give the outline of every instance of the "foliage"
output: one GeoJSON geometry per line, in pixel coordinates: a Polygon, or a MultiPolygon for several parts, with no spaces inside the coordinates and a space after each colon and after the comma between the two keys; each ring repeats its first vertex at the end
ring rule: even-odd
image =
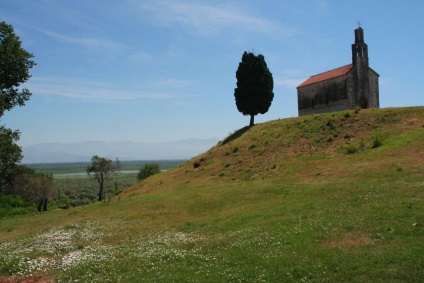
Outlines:
{"type": "Polygon", "coordinates": [[[112,160],[94,155],[91,160],[92,164],[88,166],[86,170],[88,175],[94,177],[98,181],[99,185],[98,197],[98,201],[102,201],[105,196],[104,187],[106,179],[112,174],[120,170],[120,163],[118,158],[114,164],[112,160]]]}
{"type": "MultiPolygon", "coordinates": [[[[22,48],[20,38],[14,34],[13,27],[2,20],[0,23],[0,119],[5,111],[9,111],[16,106],[24,106],[26,101],[30,98],[31,94],[28,89],[24,88],[20,91],[19,86],[30,78],[29,70],[36,64],[32,59],[33,55],[22,48]]],[[[0,194],[10,193],[12,184],[11,183],[13,176],[14,165],[22,159],[21,149],[16,143],[19,139],[19,132],[8,129],[0,125],[0,194]]]]}
{"type": "MultiPolygon", "coordinates": [[[[59,163],[37,164],[28,164],[26,166],[38,172],[43,173],[53,174],[54,184],[56,192],[49,206],[51,209],[56,208],[66,209],[72,207],[90,204],[98,200],[98,190],[99,188],[97,180],[89,177],[85,172],[87,167],[91,163],[85,162],[79,162],[77,163],[59,163]]],[[[136,179],[140,167],[153,161],[121,161],[120,164],[125,170],[109,176],[105,181],[104,188],[105,199],[109,199],[119,193],[133,185],[136,179]]],[[[171,169],[185,162],[187,160],[158,160],[153,162],[158,163],[162,170],[166,170],[171,169]]]]}
{"type": "Polygon", "coordinates": [[[137,177],[139,181],[143,180],[153,175],[161,172],[159,165],[156,163],[149,163],[140,168],[137,177]]]}
{"type": "Polygon", "coordinates": [[[20,146],[16,143],[19,139],[19,132],[0,126],[0,194],[10,194],[12,189],[12,180],[14,175],[15,169],[15,164],[21,160],[22,154],[20,146]]]}
{"type": "Polygon", "coordinates": [[[4,22],[0,22],[0,83],[1,88],[0,103],[0,117],[3,116],[4,111],[9,110],[16,106],[23,106],[32,94],[25,88],[19,91],[19,86],[30,78],[29,70],[35,65],[35,61],[31,60],[34,56],[21,47],[21,41],[14,33],[13,27],[4,22]]]}
{"type": "Polygon", "coordinates": [[[250,126],[254,126],[254,116],[260,113],[263,114],[267,112],[272,102],[274,96],[273,89],[273,78],[271,73],[268,68],[263,55],[260,54],[256,56],[252,53],[244,52],[240,63],[236,72],[237,84],[234,94],[238,111],[245,115],[251,115],[250,126]]]}
{"type": "Polygon", "coordinates": [[[346,154],[353,154],[357,152],[358,150],[358,149],[355,145],[348,143],[343,146],[343,149],[346,154]]]}
{"type": "Polygon", "coordinates": [[[22,197],[25,201],[37,204],[37,208],[39,212],[47,211],[48,200],[53,198],[56,192],[54,186],[53,175],[46,173],[39,173],[27,167],[23,166],[18,166],[14,177],[13,186],[13,194],[22,197]]]}
{"type": "Polygon", "coordinates": [[[372,148],[377,148],[383,145],[384,139],[385,139],[385,135],[379,132],[375,133],[372,137],[372,148]]]}
{"type": "Polygon", "coordinates": [[[357,114],[358,114],[361,109],[361,107],[360,106],[356,106],[354,110],[354,113],[357,114]]]}
{"type": "Polygon", "coordinates": [[[10,216],[17,215],[26,214],[31,212],[35,212],[35,206],[31,203],[24,201],[20,196],[8,195],[0,195],[0,217],[10,216]]]}

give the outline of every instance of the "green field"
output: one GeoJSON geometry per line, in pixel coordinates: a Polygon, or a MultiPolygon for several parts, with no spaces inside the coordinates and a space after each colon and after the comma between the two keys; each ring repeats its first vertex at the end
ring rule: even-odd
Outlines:
{"type": "Polygon", "coordinates": [[[236,131],[210,150],[168,171],[153,176],[130,187],[108,202],[96,203],[65,210],[51,211],[34,216],[19,216],[0,219],[0,281],[15,280],[40,280],[60,282],[424,282],[424,107],[348,111],[272,121],[236,131]]]}
{"type": "MultiPolygon", "coordinates": [[[[73,207],[92,203],[98,200],[98,184],[96,180],[87,176],[86,169],[90,162],[80,162],[78,163],[57,163],[33,164],[25,165],[39,172],[48,173],[53,174],[55,186],[58,194],[54,196],[53,201],[57,201],[64,198],[69,199],[69,205],[73,207]]],[[[112,197],[118,192],[130,187],[137,182],[137,171],[143,166],[148,163],[157,163],[163,171],[168,170],[186,161],[187,160],[150,160],[148,161],[121,161],[121,171],[111,176],[106,182],[105,187],[107,200],[112,197]]]]}
{"type": "MultiPolygon", "coordinates": [[[[52,163],[30,164],[25,165],[39,172],[50,173],[54,175],[61,175],[81,173],[85,174],[87,166],[91,164],[90,162],[79,162],[75,163],[52,163]]],[[[123,171],[137,171],[143,166],[148,163],[156,163],[160,166],[161,170],[168,170],[186,161],[187,160],[144,160],[140,161],[120,161],[123,171]]]]}

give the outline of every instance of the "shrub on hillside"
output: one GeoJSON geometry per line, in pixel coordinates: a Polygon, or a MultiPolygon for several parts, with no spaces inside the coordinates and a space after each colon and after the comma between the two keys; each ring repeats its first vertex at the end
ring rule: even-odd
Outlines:
{"type": "Polygon", "coordinates": [[[155,163],[149,163],[140,168],[140,169],[137,176],[139,181],[143,180],[153,175],[161,172],[159,165],[155,163]]]}
{"type": "Polygon", "coordinates": [[[26,202],[19,196],[7,195],[0,195],[0,217],[19,215],[35,212],[36,208],[32,203],[26,202]]]}
{"type": "Polygon", "coordinates": [[[384,142],[385,136],[381,133],[375,133],[372,137],[372,148],[377,148],[381,146],[382,144],[383,146],[383,140],[384,142]]]}
{"type": "Polygon", "coordinates": [[[357,152],[358,150],[358,149],[355,145],[348,143],[346,144],[342,147],[343,151],[347,154],[353,154],[357,152]]]}

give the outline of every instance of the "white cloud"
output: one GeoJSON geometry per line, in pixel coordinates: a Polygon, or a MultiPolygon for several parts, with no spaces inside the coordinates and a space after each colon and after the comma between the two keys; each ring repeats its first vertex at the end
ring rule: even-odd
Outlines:
{"type": "Polygon", "coordinates": [[[86,47],[90,48],[99,49],[113,49],[117,50],[123,48],[124,46],[118,43],[108,40],[95,38],[81,37],[75,37],[67,35],[61,34],[51,31],[43,29],[40,29],[32,27],[32,29],[36,30],[49,36],[62,41],[65,42],[86,47]]]}
{"type": "Polygon", "coordinates": [[[174,97],[176,96],[166,92],[140,90],[128,88],[123,88],[121,84],[117,85],[94,81],[75,79],[68,79],[48,77],[41,78],[39,77],[33,77],[27,86],[34,95],[40,95],[53,97],[57,96],[61,96],[79,100],[94,102],[114,102],[149,99],[150,100],[164,100],[176,98],[174,97]]]}
{"type": "Polygon", "coordinates": [[[205,35],[224,30],[233,29],[253,30],[262,32],[275,34],[277,32],[282,32],[281,28],[268,20],[242,11],[239,6],[235,7],[227,6],[220,6],[202,3],[183,3],[175,1],[155,1],[140,5],[142,9],[149,12],[157,25],[172,26],[176,25],[181,26],[202,35],[205,35]]]}

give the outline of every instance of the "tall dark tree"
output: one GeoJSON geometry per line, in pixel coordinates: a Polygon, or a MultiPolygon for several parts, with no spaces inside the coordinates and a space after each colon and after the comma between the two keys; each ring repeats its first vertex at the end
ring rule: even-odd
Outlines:
{"type": "MultiPolygon", "coordinates": [[[[24,106],[26,101],[30,98],[31,94],[27,88],[19,89],[20,85],[25,82],[31,77],[29,71],[36,63],[32,59],[33,55],[22,48],[20,38],[14,34],[13,27],[2,20],[0,23],[0,118],[3,116],[5,111],[9,111],[16,106],[24,106]]],[[[19,131],[12,131],[4,126],[0,126],[0,193],[10,193],[12,186],[11,182],[12,178],[12,174],[16,163],[20,161],[22,157],[22,153],[21,149],[16,143],[19,139],[19,131]]]]}
{"type": "Polygon", "coordinates": [[[98,181],[99,185],[98,200],[101,201],[104,199],[104,191],[105,183],[108,177],[116,172],[120,170],[120,163],[118,159],[114,164],[112,160],[95,155],[91,159],[92,164],[87,167],[87,174],[94,177],[98,181]]]}
{"type": "Polygon", "coordinates": [[[264,56],[260,54],[256,56],[252,53],[243,52],[242,60],[239,64],[238,69],[236,73],[237,83],[234,94],[238,111],[245,115],[250,115],[250,126],[254,126],[254,116],[258,114],[263,114],[268,111],[274,97],[273,88],[273,77],[266,64],[264,56]]]}

